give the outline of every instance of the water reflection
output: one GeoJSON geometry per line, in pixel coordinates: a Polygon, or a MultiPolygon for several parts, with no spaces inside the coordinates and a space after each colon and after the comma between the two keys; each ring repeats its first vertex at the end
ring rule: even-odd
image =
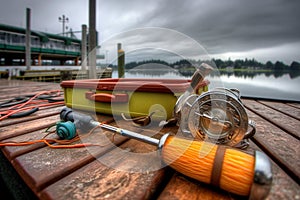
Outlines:
{"type": "MultiPolygon", "coordinates": [[[[300,76],[300,70],[277,71],[247,71],[245,70],[241,71],[237,70],[233,71],[226,71],[222,70],[220,71],[212,72],[211,76],[220,76],[218,75],[225,76],[229,76],[227,77],[233,76],[243,78],[253,78],[260,75],[264,75],[267,77],[272,77],[279,78],[285,76],[283,75],[288,75],[290,79],[294,79],[300,76]]],[[[180,78],[184,77],[185,78],[189,78],[193,75],[194,71],[190,70],[181,70],[179,71],[172,68],[168,69],[133,69],[128,71],[130,74],[138,76],[139,75],[152,77],[170,75],[170,73],[173,75],[177,76],[180,78]]]]}
{"type": "MultiPolygon", "coordinates": [[[[265,75],[266,77],[270,77],[272,76],[276,78],[279,78],[285,76],[283,75],[287,75],[291,78],[289,79],[294,79],[300,76],[300,70],[291,70],[283,71],[285,70],[269,71],[260,71],[248,70],[250,71],[244,70],[221,70],[211,74],[211,76],[229,76],[227,77],[233,76],[243,78],[253,78],[260,75],[265,75]]],[[[153,77],[169,75],[170,73],[175,76],[177,76],[180,78],[184,77],[185,78],[189,78],[193,75],[194,71],[190,70],[185,70],[179,71],[172,68],[150,69],[136,68],[138,69],[133,69],[126,71],[132,75],[137,76],[141,76],[139,75],[153,77]]]]}
{"type": "MultiPolygon", "coordinates": [[[[271,77],[272,76],[276,78],[279,78],[284,76],[287,75],[291,78],[289,79],[294,79],[300,76],[300,70],[288,70],[286,71],[282,70],[272,71],[260,71],[248,70],[250,71],[244,70],[235,70],[229,71],[231,70],[226,71],[222,70],[215,74],[218,76],[219,74],[223,76],[229,76],[227,77],[233,76],[243,78],[253,78],[257,76],[263,75],[267,77],[271,77]]],[[[187,72],[190,75],[193,73],[187,72]]],[[[214,74],[215,73],[212,73],[212,77],[214,74]]]]}
{"type": "MultiPolygon", "coordinates": [[[[129,76],[138,77],[145,76],[153,78],[159,78],[157,77],[166,78],[170,78],[174,77],[178,78],[182,78],[181,73],[176,70],[163,69],[151,70],[152,69],[145,70],[139,69],[135,69],[133,70],[127,71],[127,73],[129,76]]],[[[188,76],[185,77],[187,78],[191,77],[190,75],[188,76]]]]}
{"type": "MultiPolygon", "coordinates": [[[[182,75],[179,71],[164,64],[156,63],[146,63],[133,68],[129,70],[127,70],[126,77],[128,78],[132,77],[145,78],[163,78],[167,79],[174,78],[188,78],[192,76],[190,75],[186,76],[186,77],[182,75]]],[[[191,72],[192,74],[195,72],[191,72]]]]}
{"type": "MultiPolygon", "coordinates": [[[[219,71],[219,73],[213,73],[206,78],[211,82],[210,87],[215,87],[221,85],[228,88],[236,88],[240,90],[242,96],[247,97],[270,99],[300,101],[300,92],[299,88],[300,78],[300,71],[295,70],[293,71],[269,71],[265,72],[251,71],[219,71]]],[[[192,77],[193,71],[187,71],[183,73],[182,71],[175,70],[172,68],[167,69],[165,68],[159,68],[155,69],[148,70],[142,69],[134,69],[126,71],[125,76],[127,78],[156,78],[171,79],[169,78],[188,79],[192,77]]],[[[113,71],[113,77],[118,77],[116,69],[113,71]]]]}

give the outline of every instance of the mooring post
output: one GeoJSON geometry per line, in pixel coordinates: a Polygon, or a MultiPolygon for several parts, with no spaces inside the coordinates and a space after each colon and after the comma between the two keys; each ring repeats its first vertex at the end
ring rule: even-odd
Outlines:
{"type": "Polygon", "coordinates": [[[26,70],[30,70],[31,68],[31,36],[30,38],[31,33],[30,26],[31,16],[31,12],[30,8],[27,8],[26,11],[26,48],[25,46],[26,50],[25,56],[26,64],[26,70]]]}
{"type": "Polygon", "coordinates": [[[83,24],[82,27],[82,32],[81,49],[81,68],[82,70],[86,70],[87,62],[87,41],[86,43],[87,39],[87,25],[83,24]]]}
{"type": "Polygon", "coordinates": [[[123,49],[122,51],[122,47],[121,43],[119,43],[117,44],[118,48],[117,52],[118,54],[118,77],[121,78],[123,77],[124,79],[125,69],[125,53],[123,49]]]}
{"type": "Polygon", "coordinates": [[[97,44],[96,39],[97,41],[96,34],[96,0],[89,0],[89,50],[88,48],[89,54],[88,62],[89,68],[89,78],[91,79],[95,79],[96,77],[96,51],[97,53],[96,44],[97,44]]]}

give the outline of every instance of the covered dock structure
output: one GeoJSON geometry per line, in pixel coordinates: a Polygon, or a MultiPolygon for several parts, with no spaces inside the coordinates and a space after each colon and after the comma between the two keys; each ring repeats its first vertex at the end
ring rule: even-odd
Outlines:
{"type": "MultiPolygon", "coordinates": [[[[36,66],[49,65],[79,65],[79,61],[81,57],[81,40],[73,37],[68,37],[54,34],[31,30],[31,66],[38,65],[36,66]]],[[[11,25],[0,24],[0,66],[25,65],[26,61],[25,60],[26,33],[26,29],[21,27],[9,26],[11,25]]]]}

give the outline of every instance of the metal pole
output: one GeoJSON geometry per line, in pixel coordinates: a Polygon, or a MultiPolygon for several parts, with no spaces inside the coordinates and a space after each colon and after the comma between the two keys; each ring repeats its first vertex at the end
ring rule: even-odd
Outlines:
{"type": "Polygon", "coordinates": [[[106,65],[108,65],[108,54],[109,50],[106,50],[106,54],[105,57],[106,61],[106,65]]]}
{"type": "Polygon", "coordinates": [[[82,70],[86,70],[87,62],[87,41],[86,43],[87,38],[86,35],[87,37],[87,27],[84,23],[84,25],[82,25],[82,33],[81,48],[81,68],[82,70]]]}
{"type": "Polygon", "coordinates": [[[62,31],[64,37],[65,35],[65,15],[63,15],[62,18],[62,31]]]}
{"type": "Polygon", "coordinates": [[[89,50],[88,48],[89,54],[89,61],[88,59],[89,65],[89,78],[91,79],[95,79],[96,77],[96,36],[96,0],[89,0],[89,50]]]}
{"type": "Polygon", "coordinates": [[[30,70],[31,68],[31,36],[30,38],[31,33],[30,28],[31,16],[31,12],[30,8],[27,8],[26,11],[26,70],[30,70]]]}
{"type": "Polygon", "coordinates": [[[118,50],[117,54],[118,52],[118,77],[120,78],[124,77],[125,71],[124,73],[125,63],[125,52],[122,50],[121,43],[119,43],[117,44],[118,50]]]}
{"type": "Polygon", "coordinates": [[[66,15],[61,15],[63,16],[58,18],[60,23],[61,21],[62,23],[62,33],[64,37],[65,35],[65,23],[66,23],[70,20],[66,17],[64,16],[66,15]]]}
{"type": "Polygon", "coordinates": [[[104,129],[111,131],[130,138],[145,142],[152,145],[159,146],[160,146],[160,142],[163,140],[158,140],[158,139],[143,135],[135,132],[120,128],[105,124],[99,123],[98,121],[92,120],[94,119],[90,116],[83,114],[75,112],[74,113],[72,109],[66,107],[61,110],[60,115],[60,119],[64,121],[70,121],[75,123],[79,129],[84,127],[84,128],[88,129],[93,128],[99,126],[104,129]]]}

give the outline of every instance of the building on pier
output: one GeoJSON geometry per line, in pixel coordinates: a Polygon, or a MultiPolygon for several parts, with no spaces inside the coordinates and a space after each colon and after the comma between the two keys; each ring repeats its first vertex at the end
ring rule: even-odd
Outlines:
{"type": "MultiPolygon", "coordinates": [[[[38,31],[31,30],[31,66],[38,65],[38,66],[47,65],[79,65],[79,61],[81,56],[81,40],[75,38],[62,36],[38,31]]],[[[25,65],[25,61],[26,29],[24,28],[0,24],[0,66],[25,65]]]]}

